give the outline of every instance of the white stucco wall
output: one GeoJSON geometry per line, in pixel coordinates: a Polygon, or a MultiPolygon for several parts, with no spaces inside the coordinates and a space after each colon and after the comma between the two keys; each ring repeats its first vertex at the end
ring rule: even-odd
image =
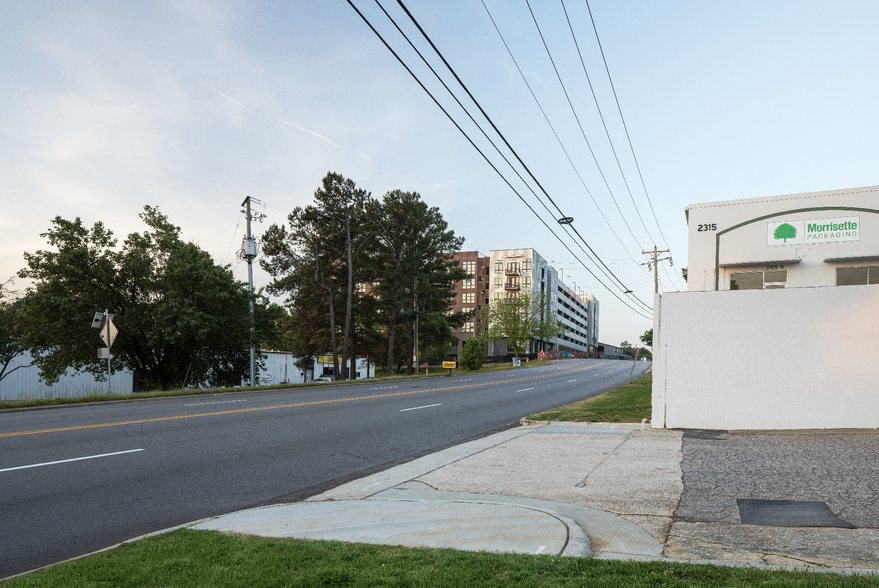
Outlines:
{"type": "Polygon", "coordinates": [[[865,285],[761,290],[689,292],[657,294],[654,304],[654,365],[652,426],[656,428],[747,429],[879,428],[879,304],[879,285],[865,285]]]}

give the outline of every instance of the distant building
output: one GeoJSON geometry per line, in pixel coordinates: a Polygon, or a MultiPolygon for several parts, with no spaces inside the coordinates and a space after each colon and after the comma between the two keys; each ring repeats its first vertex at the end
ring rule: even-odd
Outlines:
{"type": "MultiPolygon", "coordinates": [[[[452,311],[479,310],[491,301],[512,295],[527,294],[533,296],[545,295],[547,316],[554,316],[565,326],[565,331],[561,337],[532,341],[527,352],[535,354],[541,351],[558,351],[564,354],[594,355],[598,342],[598,327],[599,305],[594,295],[577,293],[559,279],[557,271],[534,248],[522,249],[491,250],[487,257],[475,251],[454,253],[454,257],[473,277],[456,284],[456,296],[452,311]]],[[[465,341],[485,327],[475,317],[460,329],[453,331],[460,341],[452,355],[459,357],[465,341]]],[[[491,356],[508,354],[506,342],[489,342],[487,352],[491,356]]]]}
{"type": "Polygon", "coordinates": [[[451,257],[471,276],[469,278],[455,283],[455,297],[449,312],[462,312],[473,311],[473,316],[460,328],[453,330],[453,334],[459,339],[456,347],[451,350],[450,355],[456,357],[460,357],[465,342],[480,331],[482,327],[478,322],[478,311],[488,303],[488,257],[480,255],[478,251],[454,252],[451,257]]]}

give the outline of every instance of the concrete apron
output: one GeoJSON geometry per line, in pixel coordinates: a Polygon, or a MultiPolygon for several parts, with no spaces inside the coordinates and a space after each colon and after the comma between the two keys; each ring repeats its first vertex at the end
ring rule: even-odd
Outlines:
{"type": "Polygon", "coordinates": [[[825,557],[816,557],[814,548],[804,557],[802,541],[766,541],[766,533],[809,534],[809,541],[834,544],[845,531],[867,540],[866,550],[879,546],[879,537],[869,529],[768,529],[754,525],[675,522],[674,517],[682,496],[682,432],[643,428],[639,425],[576,423],[554,423],[541,426],[525,426],[466,443],[343,485],[300,503],[259,508],[220,517],[191,527],[266,536],[337,540],[419,547],[449,547],[468,550],[552,554],[619,559],[674,561],[838,571],[875,571],[879,566],[879,554],[874,560],[859,552],[848,558],[837,549],[825,557]]]}
{"type": "MultiPolygon", "coordinates": [[[[612,430],[606,424],[603,428],[525,426],[460,445],[343,485],[301,503],[265,507],[237,512],[194,525],[194,529],[242,533],[262,536],[336,540],[421,547],[452,547],[457,549],[556,555],[652,559],[661,557],[664,545],[643,528],[612,513],[585,506],[531,497],[525,494],[512,495],[478,492],[485,481],[467,476],[476,492],[439,490],[419,479],[433,473],[456,476],[444,469],[506,444],[530,433],[576,435],[585,430],[617,445],[632,429],[612,430]]],[[[533,470],[535,463],[501,464],[504,470],[533,470]]],[[[504,460],[515,456],[505,452],[496,458],[504,460]]]]}

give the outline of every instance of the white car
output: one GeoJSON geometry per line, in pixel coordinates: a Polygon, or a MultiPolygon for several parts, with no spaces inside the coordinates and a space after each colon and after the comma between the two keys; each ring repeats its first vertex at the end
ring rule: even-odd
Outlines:
{"type": "Polygon", "coordinates": [[[312,381],[316,382],[329,383],[335,382],[333,376],[324,375],[320,375],[322,376],[319,376],[312,381]]]}

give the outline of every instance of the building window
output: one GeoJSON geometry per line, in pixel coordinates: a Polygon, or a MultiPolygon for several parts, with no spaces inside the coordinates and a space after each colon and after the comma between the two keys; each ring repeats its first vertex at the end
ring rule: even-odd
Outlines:
{"type": "Polygon", "coordinates": [[[530,272],[532,268],[531,261],[531,259],[525,259],[522,264],[523,271],[530,272]]]}
{"type": "Polygon", "coordinates": [[[494,295],[494,299],[497,299],[495,300],[502,298],[503,294],[502,292],[495,292],[494,295]]]}
{"type": "Polygon", "coordinates": [[[501,288],[503,283],[503,278],[497,277],[494,280],[494,287],[497,288],[501,288]]]}
{"type": "Polygon", "coordinates": [[[525,276],[522,278],[523,282],[522,283],[523,287],[530,288],[531,284],[531,277],[529,276],[525,276]]]}
{"type": "Polygon", "coordinates": [[[854,285],[879,284],[879,267],[853,267],[849,268],[837,268],[837,285],[854,285]]]}
{"type": "Polygon", "coordinates": [[[771,289],[785,288],[787,285],[787,270],[772,270],[774,271],[756,272],[741,272],[731,273],[730,278],[730,290],[771,289]]]}
{"type": "Polygon", "coordinates": [[[471,292],[472,293],[463,293],[462,296],[462,303],[465,304],[474,304],[475,302],[475,293],[471,292]]]}
{"type": "Polygon", "coordinates": [[[475,261],[466,261],[462,263],[462,265],[463,269],[471,276],[475,274],[475,261]]]}
{"type": "Polygon", "coordinates": [[[467,321],[469,322],[465,322],[462,328],[463,333],[464,332],[473,332],[474,330],[474,322],[472,321],[467,321]]]}
{"type": "Polygon", "coordinates": [[[475,287],[475,280],[474,278],[470,278],[462,281],[462,288],[465,289],[474,289],[475,287]]]}
{"type": "Polygon", "coordinates": [[[494,273],[503,273],[504,271],[504,264],[503,260],[497,260],[495,263],[495,268],[494,273]]]}

